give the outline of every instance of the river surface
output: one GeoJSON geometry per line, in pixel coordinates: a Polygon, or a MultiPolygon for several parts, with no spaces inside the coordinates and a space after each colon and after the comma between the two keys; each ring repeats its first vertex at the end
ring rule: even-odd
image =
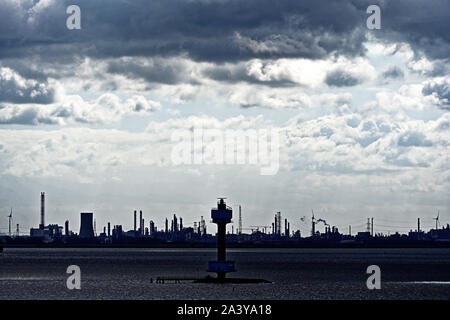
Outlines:
{"type": "Polygon", "coordinates": [[[267,284],[204,284],[185,281],[178,283],[155,283],[155,277],[202,277],[207,275],[207,261],[216,259],[215,249],[68,249],[6,248],[0,255],[0,299],[283,299],[450,299],[450,249],[239,249],[229,249],[227,259],[235,260],[237,271],[229,277],[266,279],[273,283],[267,284]],[[67,290],[66,281],[69,276],[66,272],[68,265],[78,265],[81,270],[81,290],[67,290]],[[367,290],[366,281],[369,276],[366,272],[368,265],[378,265],[381,270],[381,290],[367,290]]]}

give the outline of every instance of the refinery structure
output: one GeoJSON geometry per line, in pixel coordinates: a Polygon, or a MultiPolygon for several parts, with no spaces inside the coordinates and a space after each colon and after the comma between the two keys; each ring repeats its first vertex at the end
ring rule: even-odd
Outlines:
{"type": "Polygon", "coordinates": [[[170,218],[165,218],[163,225],[158,227],[152,219],[147,220],[147,224],[142,210],[130,210],[129,218],[133,220],[133,229],[125,231],[121,224],[111,225],[110,221],[104,226],[100,227],[101,232],[97,233],[95,212],[80,212],[80,230],[71,230],[69,221],[65,220],[64,227],[57,224],[46,224],[46,193],[41,191],[40,198],[39,223],[37,228],[29,228],[29,234],[20,233],[20,223],[13,224],[14,213],[12,207],[9,211],[7,232],[0,233],[0,244],[24,246],[29,245],[53,245],[62,246],[66,245],[131,246],[201,245],[212,246],[218,244],[218,260],[210,262],[209,270],[217,272],[219,276],[234,270],[234,263],[226,260],[224,245],[285,246],[409,246],[450,246],[450,225],[441,225],[439,214],[433,218],[434,226],[427,231],[421,227],[421,219],[417,218],[416,225],[405,232],[394,232],[387,234],[377,230],[382,230],[386,223],[375,224],[374,218],[368,218],[361,231],[361,225],[353,226],[357,231],[352,233],[352,225],[348,225],[345,232],[341,232],[337,226],[332,226],[322,217],[318,217],[317,213],[311,211],[310,217],[302,216],[297,219],[290,221],[282,216],[282,211],[274,213],[273,222],[268,225],[251,225],[243,228],[243,217],[242,206],[238,205],[237,226],[235,230],[232,218],[232,208],[225,205],[224,198],[219,198],[216,208],[211,210],[211,222],[217,225],[217,232],[207,234],[207,223],[201,214],[199,220],[188,225],[184,224],[182,217],[178,217],[176,213],[172,213],[170,218]],[[309,231],[302,234],[299,228],[291,227],[291,223],[295,226],[304,225],[309,231]],[[232,225],[227,231],[227,223],[232,225]]]}

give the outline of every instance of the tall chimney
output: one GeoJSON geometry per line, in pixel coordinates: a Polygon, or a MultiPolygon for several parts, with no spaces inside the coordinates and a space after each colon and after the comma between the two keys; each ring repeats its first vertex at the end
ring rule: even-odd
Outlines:
{"type": "Polygon", "coordinates": [[[143,226],[144,228],[143,224],[142,211],[143,210],[140,210],[140,233],[142,234],[144,233],[143,226]]]}
{"type": "Polygon", "coordinates": [[[45,192],[41,192],[41,221],[39,227],[42,231],[44,229],[45,223],[45,192]]]}
{"type": "Polygon", "coordinates": [[[420,232],[420,218],[418,218],[417,223],[418,224],[417,227],[417,231],[420,232]]]}
{"type": "Polygon", "coordinates": [[[277,234],[278,232],[278,228],[277,215],[275,215],[275,221],[274,222],[275,226],[275,230],[274,234],[277,234]]]}
{"type": "Polygon", "coordinates": [[[134,231],[136,231],[136,210],[134,210],[134,231]]]}

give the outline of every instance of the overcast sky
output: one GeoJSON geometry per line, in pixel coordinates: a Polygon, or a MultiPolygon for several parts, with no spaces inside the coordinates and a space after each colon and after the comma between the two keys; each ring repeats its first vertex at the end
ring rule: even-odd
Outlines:
{"type": "MultiPolygon", "coordinates": [[[[450,130],[450,36],[449,1],[410,1],[188,0],[108,0],[1,0],[0,10],[0,232],[6,232],[10,207],[23,231],[39,223],[40,190],[47,194],[47,223],[63,224],[69,218],[73,230],[78,232],[80,211],[94,211],[98,231],[108,222],[132,228],[132,210],[143,210],[146,223],[152,218],[161,229],[165,217],[177,213],[187,226],[204,216],[207,220],[218,196],[226,196],[237,217],[237,204],[243,205],[243,226],[270,225],[277,210],[291,221],[291,229],[300,229],[305,236],[309,233],[309,223],[299,220],[304,216],[309,219],[311,212],[346,231],[350,223],[355,231],[363,231],[367,217],[375,217],[375,232],[409,231],[421,216],[424,227],[431,227],[439,209],[442,223],[450,223],[449,201],[450,181],[449,154],[450,130]],[[258,165],[174,165],[171,160],[172,134],[177,130],[203,128],[226,129],[278,129],[280,133],[280,168],[276,175],[262,176],[258,165]],[[73,3],[81,8],[81,30],[68,30],[66,8],[73,3]],[[368,30],[366,9],[371,3],[381,7],[381,29],[368,30]]],[[[210,223],[208,231],[216,231],[210,223]]]]}

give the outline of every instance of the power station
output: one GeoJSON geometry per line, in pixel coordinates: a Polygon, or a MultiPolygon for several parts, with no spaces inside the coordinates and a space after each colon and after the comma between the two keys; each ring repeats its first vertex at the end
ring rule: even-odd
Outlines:
{"type": "Polygon", "coordinates": [[[91,212],[81,212],[80,215],[81,222],[80,225],[80,230],[79,237],[82,238],[86,239],[90,238],[94,238],[93,217],[93,213],[91,212]]]}
{"type": "MultiPolygon", "coordinates": [[[[311,214],[310,236],[302,237],[299,229],[291,230],[291,224],[286,217],[277,212],[271,225],[273,231],[267,234],[268,225],[255,225],[245,228],[242,224],[242,210],[239,204],[238,224],[237,233],[231,227],[231,234],[226,235],[226,225],[232,222],[232,209],[226,205],[225,198],[218,198],[217,207],[211,210],[212,223],[217,224],[217,235],[207,233],[207,225],[202,215],[199,220],[186,223],[183,218],[174,214],[169,229],[169,219],[165,218],[163,228],[158,229],[154,220],[149,220],[146,228],[143,211],[139,209],[139,225],[137,216],[138,210],[134,210],[133,230],[125,231],[121,224],[113,225],[109,222],[103,226],[103,232],[96,234],[95,222],[93,212],[80,212],[80,234],[70,231],[69,219],[65,221],[64,226],[56,224],[46,224],[46,214],[47,196],[46,192],[40,192],[40,198],[36,197],[36,208],[39,204],[39,221],[37,228],[30,228],[29,239],[22,235],[17,223],[13,223],[13,207],[8,216],[8,235],[0,235],[0,239],[13,243],[29,243],[60,244],[76,243],[80,238],[84,244],[88,241],[93,244],[105,244],[120,243],[130,245],[137,244],[141,246],[146,244],[181,243],[194,243],[210,246],[217,242],[217,260],[208,262],[208,271],[217,273],[217,279],[225,279],[226,273],[235,271],[234,262],[226,260],[226,242],[237,244],[255,244],[282,245],[286,243],[290,246],[312,246],[329,244],[342,246],[367,245],[373,245],[377,243],[384,245],[416,245],[417,243],[437,246],[450,241],[450,224],[441,225],[441,218],[438,210],[435,217],[436,227],[426,232],[421,224],[420,218],[417,219],[417,229],[401,235],[397,231],[387,235],[381,232],[376,232],[374,218],[368,218],[366,223],[362,222],[358,225],[348,225],[348,234],[341,233],[336,226],[332,226],[324,219],[318,217],[313,210],[311,214]],[[322,223],[325,229],[325,233],[318,230],[322,223]],[[244,233],[243,230],[251,230],[251,233],[244,233]],[[284,219],[284,233],[282,229],[284,219]]],[[[299,219],[307,229],[309,227],[305,215],[299,219]]]]}

